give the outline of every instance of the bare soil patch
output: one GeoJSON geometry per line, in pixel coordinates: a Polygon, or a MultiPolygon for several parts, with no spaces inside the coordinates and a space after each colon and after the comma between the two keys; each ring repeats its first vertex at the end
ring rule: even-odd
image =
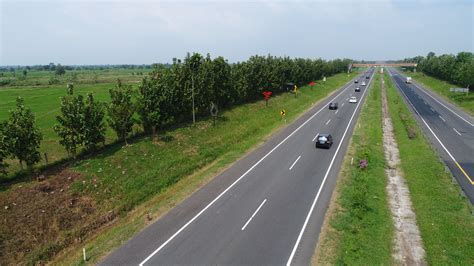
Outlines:
{"type": "Polygon", "coordinates": [[[116,215],[113,211],[99,217],[95,202],[91,197],[78,195],[71,189],[71,185],[75,180],[81,181],[81,175],[65,168],[51,176],[41,176],[37,179],[41,181],[16,186],[5,192],[0,193],[1,214],[0,229],[0,261],[4,264],[15,264],[33,260],[43,262],[50,256],[55,254],[64,247],[72,243],[81,242],[88,234],[101,226],[114,220],[116,215]]]}

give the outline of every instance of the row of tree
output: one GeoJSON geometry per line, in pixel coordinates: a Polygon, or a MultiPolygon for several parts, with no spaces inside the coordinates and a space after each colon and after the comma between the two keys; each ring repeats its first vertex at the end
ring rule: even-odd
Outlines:
{"type": "Polygon", "coordinates": [[[418,63],[417,70],[420,70],[429,75],[464,87],[470,86],[468,87],[472,89],[474,85],[474,54],[470,52],[461,52],[456,55],[448,54],[437,56],[431,51],[426,57],[420,56],[403,60],[405,61],[418,63]]]}
{"type": "MultiPolygon", "coordinates": [[[[67,94],[61,98],[60,114],[54,129],[60,138],[60,143],[66,150],[70,156],[75,157],[81,147],[91,152],[105,142],[105,132],[108,125],[115,131],[119,140],[127,142],[135,123],[140,123],[145,132],[155,134],[158,129],[168,125],[193,119],[209,115],[209,107],[211,103],[224,108],[234,105],[256,100],[262,97],[262,91],[270,91],[276,94],[285,91],[285,84],[289,82],[302,85],[329,75],[346,71],[351,60],[335,60],[331,61],[303,59],[292,59],[288,57],[254,56],[247,61],[231,64],[221,56],[213,59],[208,55],[204,57],[197,53],[189,54],[183,60],[173,59],[173,64],[169,67],[162,65],[154,65],[154,69],[149,76],[143,79],[137,90],[133,90],[131,86],[122,84],[119,80],[115,87],[109,90],[111,100],[108,104],[95,101],[92,94],[88,94],[85,98],[81,95],[75,95],[73,85],[68,85],[67,94]]],[[[39,150],[41,135],[35,124],[34,116],[28,108],[24,107],[23,101],[20,97],[17,102],[17,109],[10,112],[10,117],[0,128],[0,165],[5,172],[4,158],[17,158],[22,165],[24,161],[29,167],[41,160],[39,150]]]]}

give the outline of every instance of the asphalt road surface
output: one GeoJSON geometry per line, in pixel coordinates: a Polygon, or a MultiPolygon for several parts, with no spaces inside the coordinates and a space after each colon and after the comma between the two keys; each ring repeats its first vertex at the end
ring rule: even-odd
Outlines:
{"type": "Polygon", "coordinates": [[[437,151],[446,164],[468,198],[473,205],[474,203],[474,118],[429,90],[416,83],[405,84],[406,77],[394,69],[389,69],[389,72],[407,102],[409,103],[410,109],[415,115],[424,132],[429,138],[437,151]]]}
{"type": "Polygon", "coordinates": [[[350,82],[266,142],[260,147],[237,162],[160,219],[120,247],[102,261],[101,265],[158,265],[181,264],[250,264],[254,265],[273,264],[309,264],[347,146],[368,88],[373,76],[373,70],[358,76],[359,84],[350,82]],[[315,149],[315,138],[318,133],[331,133],[335,142],[330,149],[315,149]],[[328,102],[339,102],[339,110],[328,110],[328,102]],[[350,96],[357,96],[358,103],[348,103],[350,96]],[[362,89],[359,93],[353,89],[358,86],[362,89]],[[362,81],[366,82],[368,86],[361,86],[362,81]]]}

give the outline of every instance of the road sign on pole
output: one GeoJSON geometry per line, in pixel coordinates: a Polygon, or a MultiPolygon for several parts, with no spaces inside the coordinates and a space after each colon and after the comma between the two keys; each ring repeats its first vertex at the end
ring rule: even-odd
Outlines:
{"type": "Polygon", "coordinates": [[[283,120],[284,118],[285,124],[286,122],[286,113],[285,109],[283,109],[280,111],[280,115],[283,120]]]}

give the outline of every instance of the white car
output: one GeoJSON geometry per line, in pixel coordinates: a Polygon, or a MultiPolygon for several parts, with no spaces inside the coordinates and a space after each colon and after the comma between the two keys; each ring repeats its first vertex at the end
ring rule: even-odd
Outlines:
{"type": "Polygon", "coordinates": [[[357,98],[355,97],[350,97],[349,102],[350,103],[357,103],[357,98]]]}
{"type": "Polygon", "coordinates": [[[366,83],[364,82],[363,81],[361,85],[363,86],[366,86],[366,83]]]}

